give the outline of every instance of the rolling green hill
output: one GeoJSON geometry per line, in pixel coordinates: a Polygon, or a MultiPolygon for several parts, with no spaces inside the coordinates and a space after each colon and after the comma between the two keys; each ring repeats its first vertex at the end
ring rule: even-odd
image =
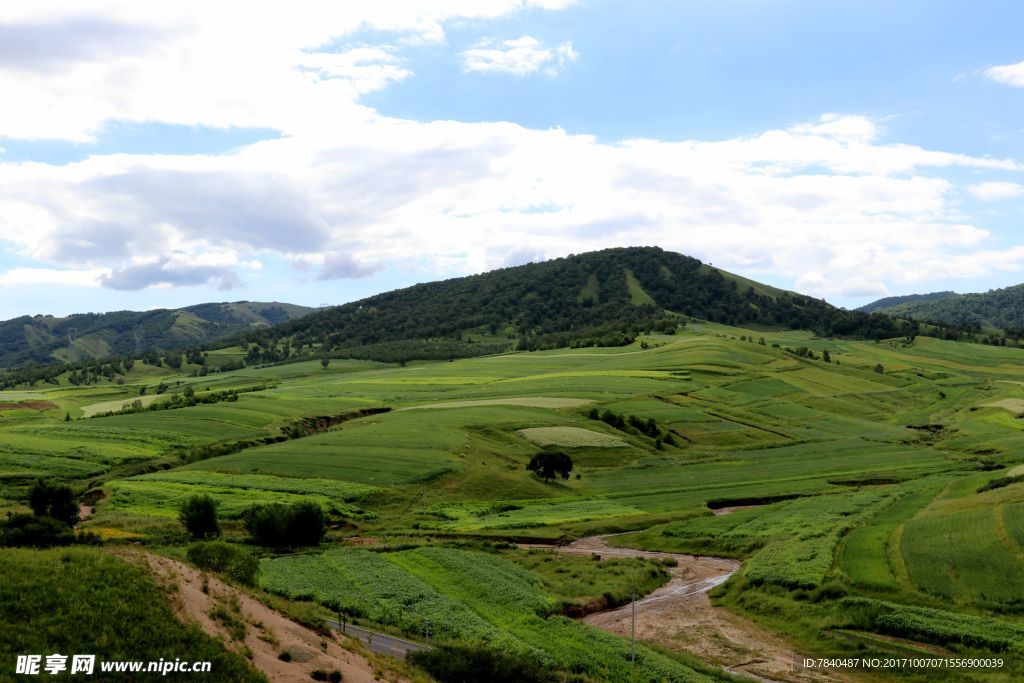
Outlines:
{"type": "Polygon", "coordinates": [[[959,294],[954,292],[940,292],[928,294],[884,298],[857,310],[864,312],[877,312],[946,324],[975,325],[1006,330],[1024,327],[1024,284],[980,293],[959,294]]]}
{"type": "Polygon", "coordinates": [[[56,317],[47,315],[25,316],[0,322],[0,366],[9,367],[31,362],[77,361],[114,355],[133,355],[197,345],[226,338],[257,327],[266,327],[288,321],[307,314],[314,309],[290,304],[273,302],[267,303],[242,301],[230,303],[208,303],[175,310],[164,309],[141,312],[129,311],[77,314],[66,317],[56,317]]]}
{"type": "MultiPolygon", "coordinates": [[[[286,342],[293,346],[316,345],[323,351],[373,346],[378,354],[349,355],[380,360],[395,360],[387,351],[408,340],[490,341],[507,345],[515,338],[520,350],[574,346],[617,345],[629,342],[643,330],[675,331],[682,316],[729,324],[749,324],[810,330],[819,334],[884,338],[903,335],[908,325],[885,316],[846,311],[814,298],[769,287],[713,268],[691,257],[648,246],[602,250],[401,289],[329,309],[250,335],[248,339],[265,349],[286,342]]],[[[409,358],[439,358],[443,356],[426,354],[409,358]]]]}

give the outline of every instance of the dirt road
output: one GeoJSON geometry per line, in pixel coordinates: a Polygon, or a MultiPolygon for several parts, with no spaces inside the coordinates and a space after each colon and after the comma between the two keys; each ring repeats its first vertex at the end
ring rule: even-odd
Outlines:
{"type": "MultiPolygon", "coordinates": [[[[845,680],[834,672],[795,669],[794,664],[801,655],[780,638],[749,621],[711,604],[707,592],[728,579],[740,566],[739,562],[729,559],[637,550],[610,546],[603,537],[588,537],[556,549],[561,552],[609,557],[641,557],[676,560],[677,566],[666,568],[672,578],[664,586],[636,601],[636,634],[638,639],[652,641],[671,649],[684,650],[704,661],[716,664],[731,672],[766,681],[807,682],[845,680]]],[[[619,608],[589,615],[583,620],[618,636],[631,637],[632,605],[619,608]]]]}

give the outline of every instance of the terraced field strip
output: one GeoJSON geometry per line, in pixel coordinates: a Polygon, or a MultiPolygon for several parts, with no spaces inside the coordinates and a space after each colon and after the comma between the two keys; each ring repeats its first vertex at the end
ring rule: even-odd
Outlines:
{"type": "Polygon", "coordinates": [[[507,398],[483,399],[474,400],[452,401],[412,406],[401,409],[402,410],[457,408],[484,406],[519,406],[556,409],[561,408],[571,408],[593,403],[593,399],[551,397],[511,397],[507,398]]]}

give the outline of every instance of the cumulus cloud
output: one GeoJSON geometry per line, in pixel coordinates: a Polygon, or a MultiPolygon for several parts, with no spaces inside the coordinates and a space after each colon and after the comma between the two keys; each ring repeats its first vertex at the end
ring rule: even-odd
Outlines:
{"type": "Polygon", "coordinates": [[[962,215],[956,185],[939,174],[950,167],[1020,173],[1019,163],[880,142],[875,124],[864,117],[828,115],[814,121],[746,137],[712,141],[633,140],[612,144],[558,130],[533,130],[506,123],[414,122],[375,117],[328,138],[299,135],[261,142],[222,156],[99,156],[57,168],[41,164],[0,164],[0,240],[39,260],[112,270],[102,284],[123,289],[203,283],[231,286],[239,263],[272,253],[309,266],[319,279],[368,277],[385,264],[418,263],[433,277],[477,272],[502,265],[612,246],[656,244],[748,273],[792,277],[800,289],[819,296],[854,296],[884,292],[887,286],[969,274],[985,267],[1011,269],[1024,266],[1024,253],[986,249],[989,232],[962,215]],[[198,262],[207,252],[233,255],[216,263],[198,262]]]}
{"type": "Polygon", "coordinates": [[[567,64],[577,61],[578,56],[570,40],[554,47],[546,47],[536,38],[529,36],[523,36],[517,39],[504,40],[486,39],[479,42],[461,54],[464,72],[502,73],[523,76],[529,75],[543,69],[548,76],[554,76],[567,64]]]}
{"type": "Polygon", "coordinates": [[[0,272],[0,285],[38,286],[53,285],[61,285],[77,287],[92,287],[99,286],[101,277],[109,274],[109,270],[105,269],[77,270],[62,270],[47,268],[19,267],[0,272]]]}
{"type": "Polygon", "coordinates": [[[0,70],[14,70],[46,75],[77,62],[93,62],[123,54],[144,53],[153,42],[161,40],[167,31],[156,27],[133,25],[100,17],[74,16],[47,20],[41,19],[15,23],[0,23],[0,70]]]}
{"type": "MultiPolygon", "coordinates": [[[[264,257],[305,265],[314,278],[365,278],[392,264],[418,268],[426,280],[611,246],[656,244],[748,273],[791,279],[798,288],[822,297],[885,293],[887,286],[1024,266],[1024,248],[991,249],[989,232],[964,213],[956,171],[968,169],[978,178],[973,190],[993,196],[988,171],[1010,179],[1024,170],[1018,161],[974,156],[886,141],[878,122],[868,117],[835,113],[750,135],[718,140],[628,140],[611,143],[557,129],[537,130],[502,122],[412,121],[386,117],[361,104],[360,96],[415,74],[400,52],[403,42],[444,41],[446,21],[503,17],[531,6],[554,11],[568,2],[505,0],[351,3],[310,0],[287,12],[272,4],[182,2],[157,4],[115,0],[90,2],[91,24],[78,21],[80,3],[68,0],[0,4],[0,26],[66,25],[85,36],[33,71],[15,64],[35,62],[10,47],[0,67],[0,130],[9,137],[85,139],[109,121],[150,121],[170,124],[272,127],[283,134],[222,155],[98,155],[62,166],[0,162],[0,246],[57,273],[127,291],[153,286],[236,286],[264,257]],[[89,35],[117,35],[120,25],[156,30],[143,47],[127,39],[100,46],[89,35]],[[372,46],[351,41],[368,28],[376,38],[372,46]],[[246,31],[237,30],[240,13],[246,17],[246,31]]],[[[463,57],[468,70],[528,74],[563,66],[576,58],[571,43],[552,47],[528,37],[473,46],[463,57]]],[[[1,277],[40,277],[11,271],[1,277]]]]}
{"type": "Polygon", "coordinates": [[[995,201],[1018,197],[1024,195],[1024,185],[1010,182],[992,181],[971,185],[967,190],[976,197],[984,201],[995,201]]]}
{"type": "Polygon", "coordinates": [[[984,76],[993,81],[1014,87],[1024,87],[1024,60],[1017,63],[990,67],[983,72],[984,76]]]}
{"type": "Polygon", "coordinates": [[[232,289],[240,284],[238,277],[232,269],[226,266],[194,264],[172,260],[170,256],[164,256],[154,261],[135,264],[114,270],[99,277],[99,281],[102,286],[113,289],[127,291],[136,291],[153,286],[192,286],[213,284],[222,290],[232,289]]]}
{"type": "Polygon", "coordinates": [[[341,252],[336,252],[325,255],[322,266],[318,275],[318,279],[323,280],[361,278],[367,277],[381,270],[382,265],[362,262],[350,254],[341,252]]]}

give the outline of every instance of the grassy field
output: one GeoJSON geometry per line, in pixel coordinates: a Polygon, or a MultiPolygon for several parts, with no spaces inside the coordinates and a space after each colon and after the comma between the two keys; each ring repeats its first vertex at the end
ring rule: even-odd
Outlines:
{"type": "MultiPolygon", "coordinates": [[[[0,653],[4,680],[14,669],[15,655],[30,653],[67,655],[96,654],[95,678],[102,681],[101,662],[112,660],[150,661],[183,659],[212,662],[211,680],[266,681],[265,677],[252,670],[242,656],[227,652],[218,641],[204,634],[198,627],[182,625],[173,615],[166,597],[145,571],[101,551],[86,549],[40,551],[5,549],[0,567],[0,623],[32,626],[17,628],[0,628],[0,653]]],[[[194,678],[194,674],[177,673],[161,679],[183,681],[194,678]]],[[[72,680],[77,677],[65,673],[54,680],[72,680]]]]}
{"type": "MultiPolygon", "coordinates": [[[[965,635],[972,619],[994,619],[1011,631],[1024,619],[1024,482],[978,491],[1024,466],[1024,424],[1013,407],[1024,400],[1022,350],[924,339],[866,342],[816,338],[809,333],[742,329],[695,322],[678,335],[648,337],[633,346],[505,354],[438,363],[413,362],[403,366],[357,361],[305,362],[190,377],[192,369],[140,368],[119,384],[100,386],[34,386],[3,393],[0,400],[18,406],[0,412],[0,510],[23,509],[26,487],[37,477],[64,479],[96,501],[95,513],[82,527],[153,543],[166,542],[181,500],[194,493],[212,494],[229,523],[253,503],[318,501],[335,525],[332,541],[354,534],[429,546],[440,536],[512,540],[566,540],[599,533],[628,532],[614,542],[648,549],[720,555],[744,559],[744,567],[717,595],[718,602],[819,654],[848,654],[852,637],[869,649],[895,634],[970,653],[990,647],[965,635]],[[259,387],[230,401],[86,419],[100,405],[119,406],[162,382],[168,394],[259,387]],[[524,468],[542,446],[564,450],[575,462],[570,479],[544,482],[524,468]],[[937,629],[941,613],[963,616],[961,638],[937,629]],[[589,416],[592,409],[621,417],[620,426],[589,416]],[[814,351],[815,361],[790,352],[802,346],[814,351]]],[[[601,671],[617,672],[614,655],[591,666],[582,654],[586,646],[619,653],[623,641],[541,613],[560,603],[585,603],[602,595],[558,578],[583,570],[578,558],[537,561],[507,553],[498,558],[431,549],[369,554],[340,547],[319,554],[264,562],[267,586],[293,594],[307,589],[287,583],[292,571],[307,577],[313,597],[347,596],[362,605],[368,620],[393,625],[393,598],[373,592],[387,580],[417,595],[410,628],[454,610],[465,629],[451,637],[492,639],[601,678],[601,671]],[[531,570],[530,597],[517,605],[491,604],[478,588],[484,576],[526,579],[508,566],[531,570]],[[514,624],[499,618],[504,611],[518,615],[514,624]]],[[[1024,671],[1010,647],[1008,671],[1024,671]]],[[[228,534],[243,534],[235,521],[228,534]]]]}

